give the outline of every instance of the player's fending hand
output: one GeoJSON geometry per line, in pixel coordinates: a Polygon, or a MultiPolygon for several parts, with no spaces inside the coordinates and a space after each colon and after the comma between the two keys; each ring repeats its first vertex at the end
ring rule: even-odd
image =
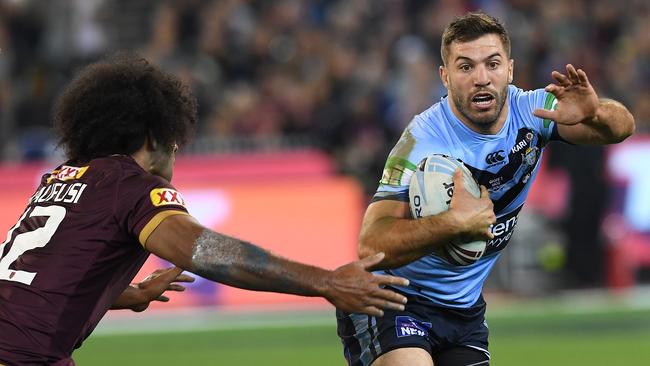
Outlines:
{"type": "Polygon", "coordinates": [[[555,79],[556,83],[551,83],[544,89],[555,96],[557,100],[557,106],[555,110],[535,109],[532,113],[539,118],[550,119],[559,124],[566,125],[574,125],[594,118],[596,114],[599,104],[598,96],[589,81],[585,72],[580,69],[575,69],[573,65],[569,64],[566,67],[566,75],[556,71],[551,72],[551,76],[555,79]]]}
{"type": "Polygon", "coordinates": [[[496,217],[493,204],[489,197],[489,193],[485,187],[481,186],[481,193],[480,198],[475,198],[465,189],[463,181],[463,174],[459,168],[454,173],[453,179],[454,185],[454,192],[451,199],[449,212],[455,216],[459,226],[459,233],[464,241],[484,240],[494,239],[490,226],[496,222],[496,217]]]}
{"type": "Polygon", "coordinates": [[[376,254],[340,267],[331,273],[328,283],[328,288],[325,292],[325,298],[338,308],[348,313],[359,312],[379,317],[383,316],[383,309],[404,310],[404,305],[407,301],[406,297],[387,289],[383,289],[382,286],[392,285],[399,286],[408,286],[409,281],[403,278],[386,275],[374,275],[366,270],[379,263],[384,257],[384,252],[376,254]]]}
{"type": "Polygon", "coordinates": [[[136,312],[140,312],[146,310],[152,301],[168,302],[169,298],[163,295],[167,291],[183,292],[186,288],[179,283],[187,283],[194,282],[195,278],[183,273],[182,269],[174,266],[173,268],[159,269],[153,272],[142,281],[136,284],[129,286],[120,296],[117,301],[113,304],[112,309],[130,309],[136,312]]]}

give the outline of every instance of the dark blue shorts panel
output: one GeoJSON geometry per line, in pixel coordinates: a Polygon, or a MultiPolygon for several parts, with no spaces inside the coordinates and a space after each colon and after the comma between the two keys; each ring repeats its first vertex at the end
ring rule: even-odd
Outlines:
{"type": "Polygon", "coordinates": [[[434,356],[439,352],[452,347],[463,346],[468,346],[484,352],[488,355],[488,329],[484,321],[485,303],[481,297],[474,306],[467,309],[455,309],[440,307],[423,297],[404,294],[409,299],[405,311],[399,312],[385,309],[383,317],[377,318],[362,314],[348,314],[337,309],[337,331],[344,347],[344,356],[350,366],[368,366],[379,356],[394,349],[412,347],[418,347],[426,350],[434,356]]]}

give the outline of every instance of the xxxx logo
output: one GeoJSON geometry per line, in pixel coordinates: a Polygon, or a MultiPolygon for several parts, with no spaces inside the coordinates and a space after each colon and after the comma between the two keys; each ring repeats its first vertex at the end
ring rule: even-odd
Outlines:
{"type": "Polygon", "coordinates": [[[53,171],[48,179],[48,183],[55,179],[63,181],[78,179],[88,170],[89,166],[79,167],[67,166],[63,166],[59,169],[53,171]]]}
{"type": "Polygon", "coordinates": [[[505,160],[504,151],[505,150],[499,150],[491,153],[486,156],[485,161],[488,165],[493,165],[501,162],[505,160]]]}
{"type": "Polygon", "coordinates": [[[177,191],[172,189],[166,188],[157,188],[150,191],[150,196],[153,206],[172,205],[178,205],[185,206],[185,202],[181,194],[177,191]]]}

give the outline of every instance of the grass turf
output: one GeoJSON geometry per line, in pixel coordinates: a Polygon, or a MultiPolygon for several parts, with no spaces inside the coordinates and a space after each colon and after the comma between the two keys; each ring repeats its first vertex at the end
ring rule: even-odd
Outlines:
{"type": "MultiPolygon", "coordinates": [[[[320,326],[281,328],[276,327],[170,333],[114,335],[93,336],[73,355],[79,365],[233,365],[304,365],[319,366],[344,365],[341,347],[333,324],[328,326],[320,326]]],[[[522,312],[489,317],[492,364],[499,366],[522,365],[587,365],[591,366],[606,365],[646,366],[650,357],[650,310],[639,311],[579,313],[573,314],[550,312],[526,314],[522,312]]]]}

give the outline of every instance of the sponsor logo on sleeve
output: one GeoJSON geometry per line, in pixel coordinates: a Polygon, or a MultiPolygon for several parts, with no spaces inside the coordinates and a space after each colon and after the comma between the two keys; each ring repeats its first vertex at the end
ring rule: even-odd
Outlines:
{"type": "Polygon", "coordinates": [[[185,201],[182,196],[179,192],[173,189],[167,188],[155,188],[150,193],[150,198],[153,205],[157,207],[167,205],[179,205],[185,207],[185,201]]]}
{"type": "Polygon", "coordinates": [[[428,334],[428,330],[432,328],[432,324],[429,322],[423,322],[409,316],[396,316],[395,321],[395,327],[397,334],[398,338],[404,337],[413,336],[427,337],[429,333],[428,334]]]}
{"type": "Polygon", "coordinates": [[[53,180],[67,181],[81,178],[87,170],[88,170],[89,166],[80,167],[66,166],[65,165],[58,169],[53,171],[48,179],[48,184],[53,180]]]}

